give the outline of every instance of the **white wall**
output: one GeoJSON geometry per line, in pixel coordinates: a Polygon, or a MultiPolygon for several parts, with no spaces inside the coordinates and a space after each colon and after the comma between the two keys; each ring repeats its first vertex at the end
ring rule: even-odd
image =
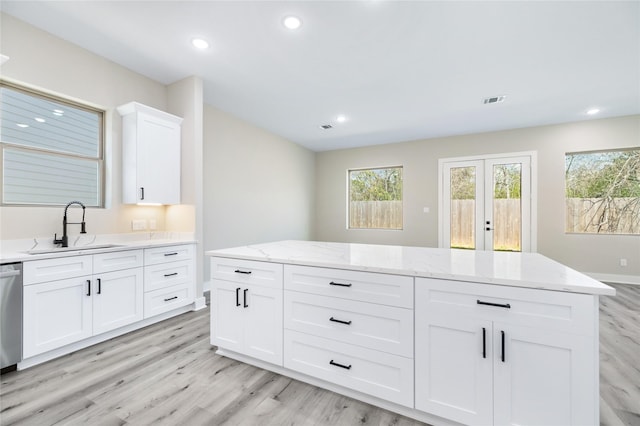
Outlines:
{"type": "MultiPolygon", "coordinates": [[[[135,100],[150,106],[165,110],[167,106],[167,90],[165,86],[47,33],[5,14],[0,14],[0,53],[10,57],[9,61],[2,65],[2,78],[106,110],[106,132],[107,156],[109,160],[107,180],[109,206],[104,209],[88,209],[86,213],[87,231],[94,234],[131,232],[131,219],[157,219],[158,229],[163,230],[165,225],[165,208],[121,205],[121,119],[115,108],[120,105],[135,100]]],[[[63,210],[59,207],[12,207],[0,207],[0,239],[13,239],[30,238],[35,236],[52,237],[55,232],[61,233],[63,210]]],[[[80,230],[70,229],[70,233],[74,234],[80,230]]]]}
{"type": "MultiPolygon", "coordinates": [[[[312,234],[314,189],[314,153],[302,147],[245,122],[209,105],[205,105],[204,122],[204,236],[205,250],[287,239],[310,239],[312,234]]],[[[205,268],[205,280],[208,274],[205,268]]]]}
{"type": "Polygon", "coordinates": [[[595,120],[559,125],[459,136],[318,153],[316,157],[316,210],[315,237],[319,240],[425,246],[438,247],[438,159],[442,158],[524,151],[538,151],[538,252],[583,272],[623,275],[640,277],[640,236],[574,235],[564,233],[564,152],[596,150],[640,146],[640,115],[619,118],[595,120]],[[386,166],[387,165],[404,165],[404,229],[400,231],[382,230],[346,230],[346,171],[351,168],[386,166]],[[628,267],[619,267],[619,258],[628,259],[628,267]],[[430,213],[423,213],[423,207],[430,207],[430,213]]]}

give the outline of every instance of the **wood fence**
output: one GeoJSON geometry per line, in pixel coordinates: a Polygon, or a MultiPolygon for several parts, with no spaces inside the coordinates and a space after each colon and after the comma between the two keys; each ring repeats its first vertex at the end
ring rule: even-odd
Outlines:
{"type": "Polygon", "coordinates": [[[351,201],[349,204],[349,228],[356,229],[362,228],[377,229],[402,229],[402,201],[351,201]]]}
{"type": "MultiPolygon", "coordinates": [[[[495,250],[521,251],[521,204],[519,199],[494,199],[493,226],[493,246],[495,250]]],[[[475,248],[475,200],[451,200],[451,228],[450,233],[451,247],[456,248],[464,248],[468,249],[475,248]]]]}
{"type": "Polygon", "coordinates": [[[602,233],[625,234],[640,234],[640,198],[616,198],[608,200],[599,198],[574,198],[566,200],[565,219],[565,231],[569,233],[602,233]]]}

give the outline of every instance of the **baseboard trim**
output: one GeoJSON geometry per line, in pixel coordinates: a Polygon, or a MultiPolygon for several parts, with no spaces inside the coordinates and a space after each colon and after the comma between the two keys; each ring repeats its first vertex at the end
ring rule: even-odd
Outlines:
{"type": "Polygon", "coordinates": [[[613,274],[605,274],[597,273],[585,272],[585,274],[597,280],[605,283],[620,284],[640,285],[640,276],[629,275],[613,274]]]}

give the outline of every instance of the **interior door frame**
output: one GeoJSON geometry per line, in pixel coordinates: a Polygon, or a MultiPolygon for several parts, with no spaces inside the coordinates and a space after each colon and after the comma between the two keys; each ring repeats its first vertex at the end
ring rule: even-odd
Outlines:
{"type": "Polygon", "coordinates": [[[538,197],[537,184],[538,179],[537,174],[537,151],[523,151],[521,152],[514,152],[458,157],[451,157],[438,159],[438,247],[443,248],[449,248],[444,246],[445,237],[444,214],[444,204],[446,199],[445,195],[444,178],[445,164],[456,162],[469,162],[481,160],[496,160],[501,158],[526,157],[530,157],[530,200],[529,204],[530,208],[530,248],[529,252],[537,252],[537,201],[538,197]]]}

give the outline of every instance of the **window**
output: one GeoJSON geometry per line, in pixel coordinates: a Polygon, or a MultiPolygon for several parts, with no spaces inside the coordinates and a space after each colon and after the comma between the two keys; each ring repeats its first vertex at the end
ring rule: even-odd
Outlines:
{"type": "Polygon", "coordinates": [[[578,153],[567,153],[565,159],[566,199],[566,210],[565,231],[571,233],[634,234],[640,234],[640,148],[622,150],[578,153]]]}
{"type": "Polygon", "coordinates": [[[348,228],[353,229],[391,229],[398,230],[402,229],[403,214],[402,209],[402,167],[387,167],[383,168],[352,170],[348,171],[349,187],[349,199],[348,228]]]}
{"type": "Polygon", "coordinates": [[[2,173],[2,205],[64,205],[73,200],[82,201],[86,206],[103,207],[103,112],[98,110],[7,84],[3,82],[0,86],[0,138],[2,173]]]}

